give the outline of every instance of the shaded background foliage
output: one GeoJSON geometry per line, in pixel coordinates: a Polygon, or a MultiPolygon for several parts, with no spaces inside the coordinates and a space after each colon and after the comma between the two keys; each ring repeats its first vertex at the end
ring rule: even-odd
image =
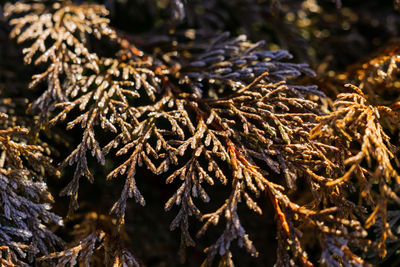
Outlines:
{"type": "MultiPolygon", "coordinates": [[[[111,27],[122,40],[115,45],[113,33],[103,33],[100,41],[91,35],[88,42],[81,41],[94,54],[101,54],[99,73],[94,65],[85,67],[81,78],[73,82],[81,88],[87,87],[89,92],[99,85],[90,80],[90,75],[108,76],[108,70],[123,69],[123,64],[135,66],[135,71],[155,72],[155,77],[166,77],[174,84],[179,85],[178,100],[195,102],[197,98],[224,99],[247,85],[250,92],[257,94],[263,85],[301,76],[297,79],[288,80],[289,87],[272,87],[266,91],[278,88],[294,107],[299,92],[307,95],[302,106],[278,112],[314,114],[321,116],[319,120],[301,120],[308,133],[315,125],[313,135],[328,144],[343,149],[346,159],[356,156],[359,151],[364,151],[362,137],[370,126],[384,137],[371,136],[371,143],[378,138],[388,149],[387,158],[380,165],[379,151],[370,164],[361,161],[348,165],[358,179],[364,171],[374,188],[365,189],[360,179],[350,180],[356,185],[338,183],[347,195],[345,200],[329,195],[331,190],[311,194],[308,180],[295,178],[302,172],[307,173],[308,169],[294,160],[292,165],[281,173],[271,171],[267,178],[286,187],[286,192],[294,203],[307,206],[313,199],[331,203],[329,207],[347,207],[350,211],[358,200],[382,199],[374,178],[383,176],[395,195],[399,191],[398,182],[391,181],[393,172],[383,175],[376,172],[380,168],[397,170],[398,131],[397,118],[399,84],[397,80],[399,16],[392,1],[276,1],[237,0],[183,1],[125,1],[88,1],[103,4],[108,8],[111,27]],[[372,123],[366,126],[361,122],[354,132],[345,131],[360,114],[367,114],[372,123]],[[339,109],[343,106],[355,105],[358,109],[347,117],[339,109]],[[270,74],[259,84],[251,83],[266,71],[270,74]],[[159,74],[153,66],[162,66],[172,71],[159,74]],[[269,65],[256,65],[265,57],[272,58],[269,65]],[[344,87],[347,82],[358,86],[355,92],[344,87]],[[239,62],[231,67],[219,66],[220,62],[239,62]],[[225,49],[227,44],[237,47],[237,54],[225,49]],[[339,121],[337,128],[317,130],[332,125],[334,121],[339,121]],[[285,49],[291,53],[270,50],[285,49]],[[377,192],[369,196],[367,190],[377,192]],[[309,84],[319,85],[317,90],[309,84]],[[381,104],[390,109],[378,108],[381,104]],[[140,62],[139,67],[130,62],[140,62]],[[311,103],[318,103],[318,109],[311,103]]],[[[79,250],[77,241],[102,243],[91,262],[100,266],[104,260],[127,259],[128,265],[143,264],[150,266],[198,266],[206,259],[203,250],[213,244],[225,229],[223,224],[209,229],[207,234],[196,240],[196,247],[182,248],[181,236],[178,230],[170,232],[170,225],[181,207],[174,206],[170,212],[164,212],[164,206],[179,187],[175,183],[165,185],[165,181],[178,167],[171,168],[166,174],[156,175],[145,166],[136,168],[135,182],[147,204],[143,207],[123,196],[125,176],[106,181],[105,176],[122,165],[128,156],[87,157],[87,165],[95,183],[90,183],[85,179],[79,180],[79,209],[72,211],[76,203],[58,195],[76,175],[75,166],[63,168],[60,180],[49,176],[45,181],[55,198],[52,211],[65,218],[63,227],[48,225],[53,232],[71,245],[64,250],[64,254],[55,254],[39,260],[42,264],[52,266],[58,261],[60,266],[79,250]],[[110,216],[109,212],[115,202],[119,204],[110,216]],[[125,222],[119,232],[114,225],[125,222]],[[108,251],[121,251],[121,256],[108,251]]],[[[24,143],[37,143],[47,148],[55,163],[61,163],[82,144],[82,137],[90,127],[74,127],[66,131],[66,123],[55,123],[73,101],[82,101],[83,90],[54,112],[52,104],[66,100],[55,98],[40,107],[42,92],[52,89],[45,83],[40,83],[31,90],[27,90],[32,75],[46,72],[48,65],[24,66],[21,50],[9,36],[12,28],[3,16],[0,26],[0,87],[2,100],[10,98],[19,103],[2,108],[1,112],[20,115],[19,125],[30,129],[32,135],[24,143]],[[37,103],[37,109],[27,113],[28,103],[37,103]],[[49,119],[53,120],[54,127],[47,128],[49,119]]],[[[273,266],[278,255],[284,255],[278,265],[307,265],[300,256],[286,251],[285,243],[277,244],[275,238],[285,239],[284,231],[276,226],[284,222],[273,220],[276,209],[266,194],[257,199],[259,208],[264,212],[261,216],[251,213],[244,204],[239,206],[240,221],[259,252],[258,258],[251,257],[233,242],[231,249],[235,265],[273,266]],[[293,257],[292,263],[287,257],[293,257]]],[[[304,217],[304,236],[298,237],[305,246],[310,261],[316,263],[329,250],[352,265],[358,265],[348,253],[346,240],[328,236],[319,238],[323,244],[316,244],[317,231],[311,230],[304,217]]],[[[139,89],[140,98],[131,97],[128,103],[134,103],[133,112],[142,113],[136,118],[141,122],[148,121],[148,114],[141,110],[151,105],[152,94],[157,101],[166,98],[157,87],[159,80],[149,78],[149,87],[139,89]]],[[[382,250],[363,252],[357,245],[352,247],[354,253],[374,264],[398,264],[399,241],[383,240],[389,249],[386,257],[382,250]]],[[[213,213],[222,206],[227,197],[227,187],[216,181],[214,186],[203,185],[212,201],[195,205],[205,213],[213,213]]],[[[331,168],[322,164],[320,169],[310,169],[309,177],[318,177],[330,172],[333,179],[340,179],[350,172],[344,158],[337,158],[336,166],[331,168]]],[[[394,196],[393,200],[380,206],[388,205],[387,219],[395,236],[399,224],[398,201],[394,196]]],[[[291,131],[287,137],[277,125],[278,139],[271,138],[273,144],[283,145],[288,138],[294,143],[309,142],[291,131]]],[[[179,111],[182,106],[172,103],[161,112],[152,108],[160,127],[170,129],[167,122],[160,119],[165,113],[179,111]]],[[[236,120],[237,125],[231,127],[236,133],[245,132],[245,127],[254,117],[243,123],[244,118],[228,113],[214,115],[236,120]]],[[[114,133],[101,134],[101,126],[95,125],[96,137],[100,147],[104,147],[116,137],[114,133]]],[[[381,217],[377,217],[376,226],[366,230],[378,240],[389,228],[382,225],[381,217]]],[[[203,224],[190,215],[188,236],[194,237],[203,224]]],[[[185,118],[183,114],[177,122],[190,137],[190,129],[181,120],[197,122],[191,113],[185,118]]],[[[66,122],[72,121],[84,112],[71,109],[66,122]]],[[[239,97],[235,102],[242,111],[257,113],[250,110],[239,97]]],[[[203,102],[203,105],[217,109],[226,103],[203,102]]],[[[254,161],[263,169],[274,168],[272,163],[254,161]]],[[[80,71],[77,62],[72,61],[67,72],[80,71]]],[[[134,74],[127,79],[114,73],[113,79],[120,81],[134,80],[134,74]]],[[[325,153],[335,159],[335,150],[328,148],[325,153]]],[[[373,213],[375,206],[365,205],[368,214],[373,213]]],[[[361,238],[359,245],[375,247],[361,238]]],[[[329,254],[324,263],[333,267],[335,260],[329,261],[329,254]]],[[[222,172],[229,172],[230,167],[221,163],[222,172]]],[[[322,219],[333,229],[331,218],[322,219]]],[[[74,198],[75,190],[63,191],[74,198]]],[[[183,162],[190,160],[190,155],[184,154],[183,162]]],[[[80,53],[83,61],[91,56],[80,53]]],[[[363,210],[358,206],[353,209],[362,214],[363,210]]],[[[280,168],[289,162],[278,161],[280,168]]],[[[211,125],[210,130],[218,130],[219,126],[211,125]]],[[[369,216],[356,214],[366,221],[369,216]]],[[[96,105],[90,101],[87,110],[96,105]]],[[[42,256],[48,252],[41,251],[36,256],[42,256]]],[[[304,155],[306,150],[293,152],[304,155]]],[[[140,196],[135,195],[137,202],[141,202],[140,196]]],[[[86,1],[72,1],[77,5],[86,1]]],[[[254,128],[261,128],[256,121],[254,128]]],[[[29,47],[29,42],[20,46],[29,47]]],[[[2,129],[9,126],[4,122],[2,129]]]]}

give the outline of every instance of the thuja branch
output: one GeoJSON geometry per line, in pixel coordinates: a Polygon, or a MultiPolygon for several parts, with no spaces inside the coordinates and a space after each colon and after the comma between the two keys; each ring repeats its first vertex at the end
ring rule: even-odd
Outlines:
{"type": "MultiPolygon", "coordinates": [[[[20,1],[5,8],[12,27],[11,37],[27,47],[23,50],[25,63],[44,67],[44,71],[32,77],[31,88],[45,83],[40,97],[32,101],[30,110],[41,127],[51,132],[60,125],[81,134],[60,165],[60,170],[67,170],[71,164],[75,170],[68,184],[60,194],[71,196],[69,218],[73,219],[79,203],[78,194],[82,175],[92,183],[98,183],[102,177],[95,177],[94,170],[111,162],[112,169],[105,175],[108,181],[124,175],[124,185],[114,204],[109,204],[110,216],[94,214],[83,219],[74,243],[65,250],[52,253],[43,249],[40,261],[61,265],[78,263],[88,265],[98,258],[98,250],[104,249],[105,261],[116,266],[140,264],[124,243],[123,228],[129,225],[128,200],[132,198],[143,207],[147,199],[136,181],[148,181],[141,174],[145,167],[173,188],[163,208],[168,211],[178,208],[170,226],[170,230],[181,229],[181,250],[188,246],[195,246],[211,227],[223,223],[220,234],[207,245],[204,265],[212,265],[215,258],[220,258],[221,265],[233,265],[232,245],[234,240],[254,257],[260,255],[252,241],[253,232],[246,233],[241,204],[258,214],[266,213],[258,198],[263,195],[270,201],[277,226],[277,265],[287,266],[296,265],[311,266],[317,257],[307,252],[309,243],[304,236],[313,234],[321,251],[320,262],[327,265],[364,265],[368,249],[377,248],[381,256],[385,256],[387,240],[396,238],[389,220],[388,206],[399,203],[396,149],[386,128],[396,132],[398,115],[388,106],[374,106],[363,92],[369,85],[367,71],[383,80],[396,74],[396,49],[364,66],[364,72],[356,72],[362,88],[352,87],[357,93],[339,94],[332,106],[322,106],[328,99],[314,86],[296,84],[296,77],[315,74],[306,64],[288,62],[292,55],[284,50],[266,51],[264,41],[250,42],[245,34],[233,37],[226,33],[193,29],[179,30],[178,23],[184,21],[185,11],[198,4],[169,1],[166,7],[171,9],[173,30],[162,36],[155,34],[141,40],[143,51],[129,41],[135,39],[109,26],[108,11],[100,5],[86,4],[78,5],[71,1],[20,1]],[[224,196],[223,203],[206,211],[202,202],[213,204],[220,195],[224,196]],[[203,224],[197,231],[197,239],[192,236],[193,216],[203,224]],[[107,42],[111,47],[97,50],[92,37],[100,43],[107,42]],[[366,231],[370,227],[378,229],[378,239],[366,231]],[[388,64],[382,73],[372,67],[388,64]],[[86,229],[84,224],[95,224],[94,228],[86,229]],[[298,198],[300,187],[305,198],[298,198]],[[359,203],[353,203],[358,194],[359,203]]],[[[36,160],[45,166],[42,148],[37,145],[20,144],[19,136],[27,134],[26,130],[16,127],[6,127],[0,130],[0,141],[7,156],[5,162],[23,169],[26,162],[32,165],[28,177],[39,176],[36,160]]],[[[6,251],[8,262],[22,259],[9,251],[26,248],[22,242],[18,247],[0,246],[0,252],[6,251]]],[[[316,10],[314,1],[307,1],[308,10],[316,10]]],[[[272,6],[263,6],[271,16],[272,6]]],[[[199,15],[199,21],[208,20],[206,15],[199,15]]],[[[252,7],[259,6],[251,0],[246,2],[252,7]]],[[[217,8],[217,4],[210,2],[210,7],[217,8]]],[[[17,180],[26,175],[20,172],[17,180]]],[[[346,77],[355,76],[349,71],[346,77]]]]}

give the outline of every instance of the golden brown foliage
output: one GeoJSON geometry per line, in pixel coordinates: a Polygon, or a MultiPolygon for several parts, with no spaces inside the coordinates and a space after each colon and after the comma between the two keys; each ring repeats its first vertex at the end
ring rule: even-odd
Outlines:
{"type": "Polygon", "coordinates": [[[127,238],[121,229],[116,227],[115,220],[105,215],[99,215],[95,213],[89,213],[82,219],[80,224],[76,224],[72,233],[77,244],[72,245],[72,247],[60,252],[49,254],[38,259],[39,262],[42,262],[42,266],[75,266],[76,264],[86,266],[104,264],[107,266],[119,267],[126,266],[141,266],[135,257],[123,244],[127,238]]]}
{"type": "Polygon", "coordinates": [[[58,249],[63,241],[52,233],[48,227],[52,224],[62,225],[62,219],[53,213],[49,211],[53,199],[43,179],[45,173],[56,174],[56,170],[51,164],[51,159],[45,155],[44,147],[29,144],[29,129],[16,125],[19,119],[1,112],[6,109],[11,111],[14,103],[8,99],[3,99],[0,103],[0,120],[1,124],[0,133],[0,200],[2,204],[0,210],[1,214],[0,221],[0,260],[1,266],[26,266],[32,261],[31,256],[40,253],[46,254],[53,249],[58,249]]]}
{"type": "MultiPolygon", "coordinates": [[[[263,41],[252,43],[244,34],[231,38],[228,33],[202,31],[211,25],[180,31],[179,25],[185,18],[185,7],[195,15],[198,4],[171,0],[157,5],[168,5],[171,10],[170,31],[168,36],[155,35],[137,41],[146,44],[141,50],[135,46],[135,36],[113,29],[107,17],[108,11],[101,5],[77,4],[73,1],[20,1],[6,6],[5,13],[12,28],[9,36],[22,45],[25,63],[35,65],[34,70],[42,72],[33,76],[29,88],[37,87],[40,96],[31,100],[29,111],[41,131],[32,133],[27,129],[13,125],[15,120],[2,113],[0,119],[5,121],[0,132],[0,187],[6,190],[0,196],[5,205],[0,211],[0,229],[6,238],[0,237],[0,258],[6,266],[29,263],[29,258],[38,257],[37,262],[46,266],[86,266],[100,264],[108,266],[141,266],[140,262],[131,251],[125,229],[133,221],[127,209],[130,197],[143,206],[147,203],[140,184],[153,185],[149,172],[166,184],[164,211],[177,211],[170,225],[170,230],[180,229],[180,256],[184,258],[186,247],[196,247],[203,237],[204,257],[203,266],[212,266],[217,257],[221,266],[234,266],[234,240],[254,258],[260,254],[253,241],[256,233],[249,231],[243,219],[250,210],[257,214],[272,213],[276,226],[277,246],[276,265],[281,266],[311,266],[317,262],[329,266],[366,266],[376,250],[381,258],[386,256],[390,242],[397,239],[399,233],[394,230],[398,217],[400,179],[397,161],[399,120],[396,101],[382,101],[388,92],[392,95],[396,92],[399,50],[396,43],[365,63],[329,78],[317,77],[325,88],[319,90],[314,86],[296,84],[296,77],[315,74],[306,64],[287,62],[292,56],[285,50],[265,50],[263,41]],[[43,153],[49,147],[41,140],[43,131],[55,131],[60,126],[73,133],[75,138],[59,167],[68,183],[60,193],[71,197],[68,219],[74,225],[73,240],[67,248],[53,252],[62,241],[40,223],[61,222],[60,218],[49,212],[46,204],[52,200],[46,188],[46,171],[52,171],[51,159],[43,153]],[[126,179],[118,192],[118,200],[106,207],[111,215],[104,215],[100,212],[87,212],[78,225],[74,213],[79,207],[78,194],[82,176],[86,176],[90,183],[111,186],[120,182],[116,178],[122,175],[126,179]],[[339,85],[349,81],[358,86],[348,85],[355,92],[338,94],[333,101],[324,95],[344,91],[339,85]],[[23,216],[11,216],[16,204],[25,208],[23,216]],[[15,202],[21,192],[34,199],[15,202]],[[2,226],[3,216],[11,226],[2,226]],[[24,219],[35,218],[27,226],[24,219]],[[20,238],[26,242],[9,243],[20,238]]],[[[310,20],[312,13],[322,10],[315,1],[305,1],[299,5],[265,1],[269,4],[247,0],[248,6],[254,8],[259,16],[269,14],[278,26],[278,15],[292,7],[286,18],[299,19],[290,28],[313,32],[326,17],[310,20]]],[[[210,23],[208,15],[200,15],[187,25],[210,23]]],[[[356,19],[344,11],[338,15],[345,22],[356,19]]],[[[205,10],[217,9],[219,3],[210,1],[205,10]]],[[[289,38],[291,31],[281,31],[280,39],[289,38]]]]}
{"type": "Polygon", "coordinates": [[[384,130],[380,122],[381,117],[387,117],[398,126],[399,122],[397,116],[390,108],[382,106],[372,106],[366,99],[364,94],[357,86],[346,85],[356,91],[355,93],[347,93],[339,94],[337,99],[334,103],[334,111],[330,114],[320,118],[320,124],[311,132],[312,138],[321,138],[343,149],[343,175],[326,183],[326,187],[351,187],[350,183],[358,184],[359,204],[365,207],[371,207],[371,211],[365,220],[365,228],[369,228],[377,222],[378,218],[384,222],[381,226],[381,239],[378,243],[379,253],[382,257],[386,255],[385,244],[387,238],[398,239],[391,232],[387,217],[387,203],[392,200],[400,204],[400,199],[397,192],[399,187],[400,177],[396,169],[399,163],[395,155],[397,149],[390,142],[390,138],[384,130]],[[358,180],[352,183],[352,179],[358,180]]]}

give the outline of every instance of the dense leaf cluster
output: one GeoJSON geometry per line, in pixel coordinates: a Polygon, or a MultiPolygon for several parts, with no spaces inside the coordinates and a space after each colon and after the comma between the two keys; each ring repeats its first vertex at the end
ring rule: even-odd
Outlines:
{"type": "Polygon", "coordinates": [[[150,261],[151,257],[171,250],[179,254],[180,264],[211,266],[218,263],[222,266],[244,265],[247,261],[236,247],[242,247],[253,257],[262,259],[256,264],[271,265],[264,257],[276,249],[276,266],[362,266],[395,259],[398,252],[400,191],[398,75],[399,42],[395,40],[385,47],[377,49],[400,29],[399,20],[392,3],[349,3],[310,0],[300,1],[223,1],[105,1],[104,5],[77,1],[20,1],[1,6],[3,12],[0,50],[9,49],[9,55],[0,53],[0,153],[0,266],[42,265],[47,266],[138,266],[156,264],[178,265],[177,259],[150,261]],[[180,246],[170,239],[161,250],[154,242],[161,242],[164,232],[157,232],[156,241],[151,240],[147,224],[137,224],[149,205],[150,232],[164,222],[167,211],[171,231],[179,230],[180,246]],[[268,231],[276,238],[276,242],[256,237],[268,231]],[[23,58],[18,57],[12,38],[22,47],[23,58]],[[65,198],[52,197],[50,192],[70,197],[68,211],[65,198]],[[373,49],[378,51],[367,60],[359,58],[373,49]],[[369,21],[375,10],[384,17],[369,21]],[[291,53],[281,48],[290,49],[303,63],[293,60],[291,53]],[[63,187],[53,181],[60,175],[63,187]],[[365,32],[365,28],[374,28],[378,33],[365,32]],[[348,55],[345,48],[358,50],[348,55]],[[146,206],[140,210],[133,202],[146,206]],[[84,177],[94,185],[86,185],[84,177]],[[55,214],[50,211],[53,201],[55,214]]]}

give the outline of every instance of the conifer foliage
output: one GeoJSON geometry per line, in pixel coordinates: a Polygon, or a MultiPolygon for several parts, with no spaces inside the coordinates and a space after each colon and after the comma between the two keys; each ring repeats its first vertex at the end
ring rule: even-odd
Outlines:
{"type": "Polygon", "coordinates": [[[273,253],[276,266],[366,266],[396,259],[399,249],[400,206],[398,83],[399,41],[382,48],[375,47],[396,35],[387,30],[374,33],[362,31],[363,27],[386,27],[378,17],[373,23],[367,20],[375,8],[391,20],[391,28],[400,29],[396,12],[397,2],[376,7],[369,1],[364,5],[325,1],[224,1],[97,1],[20,1],[2,5],[3,12],[0,49],[14,51],[17,43],[23,57],[0,54],[0,122],[0,258],[1,266],[118,266],[166,265],[240,266],[254,260],[258,265],[271,266],[265,257],[273,253]],[[141,214],[151,214],[153,228],[157,228],[167,215],[171,232],[159,234],[172,236],[162,250],[179,254],[181,260],[153,257],[163,252],[153,249],[145,223],[140,225],[141,214]],[[348,29],[359,35],[360,51],[378,51],[367,61],[356,53],[338,58],[329,58],[333,45],[337,45],[336,53],[340,54],[342,46],[354,48],[354,35],[347,33],[348,29]],[[19,60],[26,64],[7,70],[9,60],[19,60]],[[275,237],[275,241],[256,237],[266,231],[275,237]],[[307,63],[300,63],[284,48],[290,49],[307,63]],[[26,77],[26,72],[32,74],[29,82],[23,82],[14,76],[26,77]],[[93,193],[93,186],[104,194],[101,201],[93,193]],[[330,35],[343,37],[340,45],[330,35]],[[165,206],[147,211],[146,206],[165,206]],[[373,37],[375,44],[365,41],[373,37]],[[56,181],[60,177],[63,188],[56,181]]]}

